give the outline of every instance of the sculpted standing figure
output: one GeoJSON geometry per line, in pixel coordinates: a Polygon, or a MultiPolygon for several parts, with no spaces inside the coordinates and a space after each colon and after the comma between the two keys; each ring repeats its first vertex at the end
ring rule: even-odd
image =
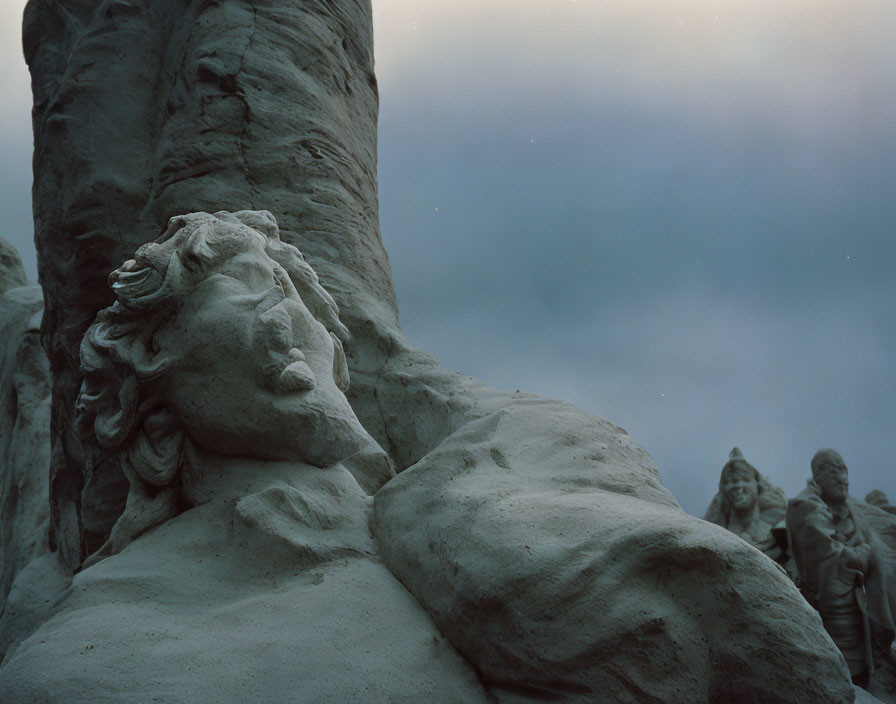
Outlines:
{"type": "Polygon", "coordinates": [[[892,504],[886,493],[881,490],[877,489],[868,493],[865,498],[866,503],[876,507],[889,514],[896,515],[896,505],[892,504]]]}
{"type": "Polygon", "coordinates": [[[895,631],[893,615],[896,611],[896,580],[885,557],[886,549],[863,516],[856,502],[848,493],[848,471],[842,456],[832,448],[817,451],[811,462],[812,477],[803,491],[788,503],[786,522],[800,575],[802,589],[808,601],[819,610],[826,629],[845,657],[854,681],[867,687],[875,655],[888,650],[895,631]]]}
{"type": "Polygon", "coordinates": [[[779,563],[784,564],[788,559],[787,549],[786,530],[778,524],[784,519],[787,503],[783,490],[775,486],[744,458],[740,450],[736,447],[731,450],[729,458],[722,470],[719,485],[719,489],[703,519],[728,529],[779,563]]]}

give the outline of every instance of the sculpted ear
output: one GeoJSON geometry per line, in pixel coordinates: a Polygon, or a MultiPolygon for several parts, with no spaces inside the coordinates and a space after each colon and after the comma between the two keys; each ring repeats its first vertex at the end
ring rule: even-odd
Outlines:
{"type": "Polygon", "coordinates": [[[83,382],[77,403],[78,411],[86,411],[93,416],[93,430],[100,446],[106,448],[114,446],[122,442],[132,429],[136,414],[138,393],[136,376],[130,374],[120,386],[116,387],[110,380],[99,380],[95,378],[88,378],[83,382]]]}
{"type": "Polygon", "coordinates": [[[85,422],[92,416],[94,433],[100,446],[106,448],[114,447],[124,441],[133,429],[140,401],[140,383],[158,377],[170,364],[170,357],[157,348],[153,341],[151,332],[132,336],[129,330],[98,324],[89,329],[81,345],[81,368],[84,378],[76,405],[85,422]]]}
{"type": "Polygon", "coordinates": [[[149,381],[158,377],[172,364],[170,354],[162,349],[155,338],[155,330],[146,334],[136,336],[129,349],[128,359],[140,382],[149,381]]]}
{"type": "Polygon", "coordinates": [[[330,332],[330,336],[334,345],[334,352],[333,373],[335,382],[337,386],[342,392],[346,392],[349,387],[350,381],[349,372],[344,350],[342,343],[334,333],[330,332]]]}
{"type": "Polygon", "coordinates": [[[184,435],[174,415],[164,407],[157,407],[146,415],[135,437],[127,448],[127,459],[130,469],[141,479],[148,484],[159,487],[169,484],[174,478],[181,467],[184,435]]]}

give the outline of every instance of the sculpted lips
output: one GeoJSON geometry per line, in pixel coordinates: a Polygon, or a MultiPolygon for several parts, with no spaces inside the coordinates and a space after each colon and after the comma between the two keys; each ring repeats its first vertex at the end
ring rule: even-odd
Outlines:
{"type": "Polygon", "coordinates": [[[141,266],[136,260],[130,259],[109,275],[109,282],[116,295],[123,297],[135,297],[149,294],[157,290],[163,281],[160,273],[145,264],[141,266]]]}
{"type": "Polygon", "coordinates": [[[288,353],[290,361],[288,365],[284,368],[279,377],[278,384],[279,390],[286,391],[304,391],[316,388],[316,379],[310,368],[305,361],[305,357],[302,351],[297,348],[291,348],[288,353]]]}

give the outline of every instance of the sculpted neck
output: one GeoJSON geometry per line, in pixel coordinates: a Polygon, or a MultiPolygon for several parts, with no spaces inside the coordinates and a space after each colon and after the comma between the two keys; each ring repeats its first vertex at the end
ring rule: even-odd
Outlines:
{"type": "Polygon", "coordinates": [[[217,454],[188,444],[187,457],[189,468],[183,475],[183,494],[186,501],[194,506],[210,503],[232,503],[242,498],[262,491],[278,483],[285,484],[304,491],[312,491],[324,481],[348,484],[350,489],[363,493],[360,487],[345,467],[339,464],[326,468],[315,467],[294,461],[276,461],[247,457],[217,454]]]}
{"type": "Polygon", "coordinates": [[[832,511],[839,514],[843,513],[846,506],[846,497],[831,497],[822,493],[822,499],[832,511]]]}
{"type": "Polygon", "coordinates": [[[198,521],[214,531],[209,540],[218,555],[231,549],[263,570],[270,570],[272,564],[288,565],[291,573],[350,556],[368,558],[376,552],[370,527],[373,499],[361,486],[344,462],[324,468],[288,461],[272,461],[221,455],[193,448],[187,458],[190,468],[184,470],[183,497],[195,507],[198,521]],[[220,534],[222,524],[230,529],[220,534]]]}

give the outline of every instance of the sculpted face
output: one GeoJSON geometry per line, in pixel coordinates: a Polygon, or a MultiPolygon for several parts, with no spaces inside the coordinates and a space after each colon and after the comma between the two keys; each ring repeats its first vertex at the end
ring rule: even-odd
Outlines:
{"type": "Polygon", "coordinates": [[[341,461],[370,494],[395,474],[386,454],[362,427],[343,393],[348,385],[348,372],[341,342],[351,336],[339,319],[337,305],[298,250],[280,239],[275,218],[267,210],[190,214],[173,217],[164,232],[109,275],[117,301],[99,312],[81,344],[82,385],[76,405],[75,429],[100,482],[123,475],[129,481],[125,510],[106,533],[107,541],[91,557],[92,561],[117,552],[148,529],[213,496],[216,491],[246,491],[246,472],[265,481],[269,465],[263,460],[328,467],[341,461]],[[227,488],[225,466],[239,482],[227,488]]]}
{"type": "Polygon", "coordinates": [[[187,296],[173,321],[163,326],[152,343],[167,352],[171,362],[158,384],[164,403],[175,413],[194,444],[213,452],[275,460],[297,460],[317,466],[327,466],[361,450],[370,440],[334,379],[334,362],[345,364],[332,336],[308,309],[284,270],[265,253],[263,244],[251,240],[239,252],[216,260],[204,273],[204,277],[187,296]]]}
{"type": "Polygon", "coordinates": [[[748,467],[735,464],[727,471],[723,487],[724,494],[730,506],[736,511],[745,511],[753,508],[757,501],[758,495],[758,484],[755,477],[755,473],[748,467]]]}
{"type": "Polygon", "coordinates": [[[814,475],[815,479],[821,490],[822,498],[829,503],[838,503],[843,501],[847,498],[849,486],[848,477],[848,471],[845,464],[830,457],[820,465],[814,475]]]}

